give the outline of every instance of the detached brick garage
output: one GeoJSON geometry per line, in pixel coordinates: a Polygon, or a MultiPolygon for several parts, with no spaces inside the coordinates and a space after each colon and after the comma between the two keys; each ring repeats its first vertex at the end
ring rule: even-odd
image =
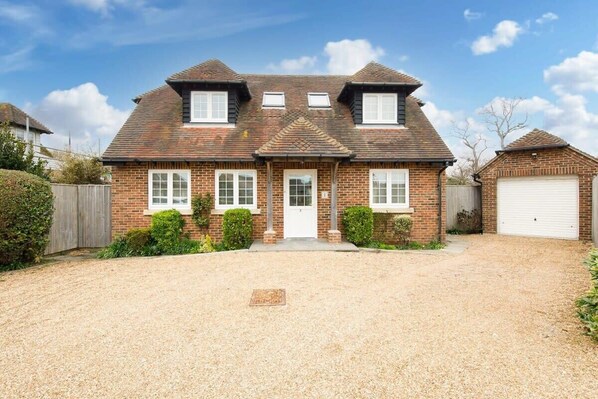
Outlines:
{"type": "Polygon", "coordinates": [[[511,235],[569,239],[592,240],[592,180],[598,173],[598,159],[570,145],[562,139],[539,129],[534,130],[512,143],[503,150],[497,152],[497,156],[481,169],[477,176],[482,185],[482,216],[484,232],[511,235]]]}

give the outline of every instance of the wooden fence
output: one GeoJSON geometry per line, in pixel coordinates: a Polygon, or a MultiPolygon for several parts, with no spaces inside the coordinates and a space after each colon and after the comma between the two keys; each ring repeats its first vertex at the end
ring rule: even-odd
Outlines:
{"type": "Polygon", "coordinates": [[[446,216],[446,226],[447,230],[457,228],[457,213],[463,210],[471,211],[474,209],[481,210],[481,186],[466,186],[446,185],[446,192],[447,209],[446,216]]]}
{"type": "Polygon", "coordinates": [[[598,247],[598,176],[595,176],[593,180],[592,195],[592,238],[595,246],[598,247]]]}
{"type": "Polygon", "coordinates": [[[45,253],[50,254],[77,248],[103,247],[110,243],[111,237],[111,187],[107,185],[80,185],[52,184],[52,189],[55,199],[54,204],[55,208],[53,223],[50,234],[50,241],[45,253]]]}

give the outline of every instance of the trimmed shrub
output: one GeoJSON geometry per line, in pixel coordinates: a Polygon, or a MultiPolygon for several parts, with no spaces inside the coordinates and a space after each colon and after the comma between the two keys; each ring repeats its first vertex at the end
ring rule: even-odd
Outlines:
{"type": "Polygon", "coordinates": [[[400,241],[404,245],[408,243],[413,225],[413,219],[408,215],[396,215],[393,219],[393,223],[394,233],[398,236],[400,241]]]}
{"type": "Polygon", "coordinates": [[[177,254],[177,247],[181,239],[184,225],[184,220],[179,211],[172,209],[155,213],[152,217],[151,228],[151,235],[155,241],[158,249],[162,254],[177,254]]]}
{"type": "Polygon", "coordinates": [[[343,225],[345,229],[345,233],[348,241],[360,246],[365,246],[372,240],[374,220],[373,212],[371,208],[364,206],[352,206],[346,208],[343,213],[343,225]]]}
{"type": "Polygon", "coordinates": [[[589,269],[594,287],[575,302],[578,308],[578,316],[586,328],[586,334],[598,341],[598,249],[593,249],[585,262],[589,269]]]}
{"type": "Polygon", "coordinates": [[[226,249],[231,250],[248,248],[252,244],[253,226],[253,222],[251,212],[247,209],[230,209],[224,213],[222,226],[223,232],[223,244],[226,249]]]}
{"type": "Polygon", "coordinates": [[[130,252],[130,256],[149,256],[158,255],[159,253],[155,240],[151,237],[151,228],[132,228],[125,234],[126,244],[130,252]]]}
{"type": "Polygon", "coordinates": [[[4,268],[17,267],[19,263],[39,262],[48,243],[48,236],[53,220],[53,196],[50,185],[47,181],[26,172],[0,169],[0,266],[4,268]]]}

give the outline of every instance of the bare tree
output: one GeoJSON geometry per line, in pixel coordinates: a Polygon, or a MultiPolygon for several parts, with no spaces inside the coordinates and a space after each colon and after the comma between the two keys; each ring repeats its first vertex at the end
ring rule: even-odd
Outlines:
{"type": "Polygon", "coordinates": [[[514,114],[522,100],[521,98],[509,99],[503,99],[505,98],[499,100],[499,104],[490,103],[480,112],[484,117],[488,130],[499,137],[501,149],[505,149],[505,139],[511,133],[527,127],[528,116],[526,112],[524,121],[516,121],[514,114]]]}
{"type": "Polygon", "coordinates": [[[461,124],[453,123],[453,135],[458,138],[467,149],[468,152],[464,158],[465,165],[461,166],[461,174],[465,171],[471,175],[477,173],[482,166],[484,162],[482,157],[484,153],[488,148],[487,141],[485,137],[480,133],[473,133],[470,129],[470,121],[466,121],[461,124]]]}
{"type": "Polygon", "coordinates": [[[471,168],[471,164],[466,160],[460,159],[448,170],[448,174],[447,185],[467,185],[472,183],[472,178],[473,172],[471,168]]]}

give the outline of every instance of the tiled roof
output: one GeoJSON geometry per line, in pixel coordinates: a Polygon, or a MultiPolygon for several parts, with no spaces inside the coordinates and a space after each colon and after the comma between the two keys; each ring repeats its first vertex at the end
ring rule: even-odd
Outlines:
{"type": "Polygon", "coordinates": [[[243,81],[242,77],[218,59],[212,59],[172,75],[166,81],[243,81]]]}
{"type": "Polygon", "coordinates": [[[375,62],[370,62],[363,68],[350,77],[348,81],[356,83],[358,82],[377,83],[394,83],[416,85],[421,85],[421,82],[412,77],[375,62]]]}
{"type": "MultiPolygon", "coordinates": [[[[211,128],[182,126],[182,99],[172,87],[166,86],[150,91],[138,99],[138,105],[102,157],[107,161],[142,160],[254,160],[253,155],[263,146],[302,117],[306,127],[310,124],[348,150],[355,156],[354,160],[422,161],[426,160],[447,161],[455,158],[423,113],[417,100],[410,96],[406,100],[406,129],[356,128],[348,105],[333,100],[329,109],[309,109],[307,99],[307,92],[328,92],[331,99],[337,98],[350,76],[314,75],[304,76],[243,74],[238,76],[247,82],[247,86],[253,95],[251,100],[240,103],[238,119],[234,128],[211,128]],[[265,91],[285,93],[285,109],[262,109],[262,96],[265,91]]],[[[313,130],[307,129],[308,134],[312,134],[313,130]]],[[[223,79],[219,74],[217,80],[223,79]]],[[[281,141],[280,145],[289,143],[281,141]]]]}
{"type": "Polygon", "coordinates": [[[29,127],[42,133],[52,134],[53,132],[41,123],[17,107],[9,103],[0,103],[0,122],[8,121],[10,124],[19,126],[25,128],[26,126],[26,118],[29,117],[29,127]]]}
{"type": "Polygon", "coordinates": [[[539,129],[535,129],[506,146],[504,152],[532,149],[563,147],[568,146],[567,142],[561,138],[539,129]]]}
{"type": "Polygon", "coordinates": [[[315,125],[302,116],[300,116],[257,150],[256,154],[262,156],[313,156],[336,157],[348,157],[353,153],[336,140],[325,133],[315,125]]]}

